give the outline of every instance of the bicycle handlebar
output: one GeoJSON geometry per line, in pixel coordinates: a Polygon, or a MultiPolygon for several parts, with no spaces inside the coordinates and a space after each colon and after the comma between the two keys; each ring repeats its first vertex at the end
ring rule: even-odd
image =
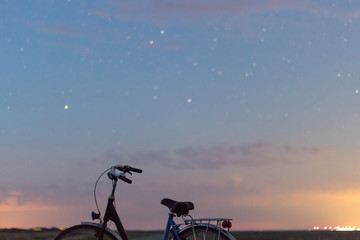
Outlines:
{"type": "Polygon", "coordinates": [[[114,180],[120,179],[121,180],[129,184],[133,183],[132,182],[132,180],[128,179],[125,174],[127,173],[132,174],[132,172],[142,173],[142,170],[140,169],[134,168],[130,166],[126,165],[118,165],[111,167],[111,171],[108,172],[108,175],[109,179],[114,180]],[[116,169],[122,172],[122,173],[119,174],[115,172],[116,169]]]}
{"type": "Polygon", "coordinates": [[[133,183],[131,182],[133,181],[127,178],[125,177],[127,176],[122,175],[121,174],[118,178],[123,181],[129,184],[133,183]]]}
{"type": "Polygon", "coordinates": [[[119,174],[112,170],[113,171],[109,171],[107,174],[109,179],[112,180],[117,181],[117,179],[119,179],[130,184],[132,183],[132,180],[128,179],[125,175],[125,173],[121,173],[119,174]]]}
{"type": "Polygon", "coordinates": [[[125,166],[119,165],[114,166],[117,167],[115,168],[125,173],[127,172],[131,174],[131,172],[142,173],[142,170],[137,168],[134,168],[128,165],[123,165],[125,166]]]}

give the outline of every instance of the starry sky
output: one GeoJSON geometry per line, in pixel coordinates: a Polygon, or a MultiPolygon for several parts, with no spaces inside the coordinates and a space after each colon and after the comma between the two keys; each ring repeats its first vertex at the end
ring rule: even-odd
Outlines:
{"type": "MultiPolygon", "coordinates": [[[[360,179],[359,175],[360,91],[359,55],[360,51],[360,2],[349,0],[236,0],[181,0],[132,0],[61,0],[3,1],[0,5],[0,228],[65,227],[90,219],[90,211],[95,210],[93,187],[98,176],[111,165],[126,164],[143,169],[144,173],[131,176],[133,184],[118,184],[117,208],[126,229],[163,229],[169,211],[159,202],[164,197],[195,202],[193,217],[232,217],[235,230],[267,230],[306,229],[316,226],[360,225],[360,179]]],[[[97,195],[102,212],[111,186],[105,176],[98,185],[97,195]]]]}

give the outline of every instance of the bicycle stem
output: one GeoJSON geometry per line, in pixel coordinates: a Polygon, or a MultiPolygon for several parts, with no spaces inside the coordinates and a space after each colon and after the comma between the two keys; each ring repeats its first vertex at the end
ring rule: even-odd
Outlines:
{"type": "Polygon", "coordinates": [[[117,180],[113,180],[113,184],[112,182],[113,186],[112,191],[110,197],[114,198],[116,197],[114,197],[117,184],[117,180]]]}

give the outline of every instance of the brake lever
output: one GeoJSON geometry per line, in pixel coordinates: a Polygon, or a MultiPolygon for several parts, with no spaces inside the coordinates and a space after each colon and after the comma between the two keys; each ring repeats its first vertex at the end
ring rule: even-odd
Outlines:
{"type": "Polygon", "coordinates": [[[125,165],[123,171],[125,173],[130,173],[128,174],[132,175],[132,171],[131,173],[130,169],[128,165],[125,165]]]}

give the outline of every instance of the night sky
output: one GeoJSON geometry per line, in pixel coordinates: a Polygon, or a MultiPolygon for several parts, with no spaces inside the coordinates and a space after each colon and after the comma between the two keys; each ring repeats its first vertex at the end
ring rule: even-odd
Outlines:
{"type": "MultiPolygon", "coordinates": [[[[2,0],[0,7],[0,228],[65,227],[90,219],[90,211],[95,210],[93,187],[98,176],[111,165],[126,164],[143,169],[144,173],[131,176],[133,184],[118,184],[116,205],[125,227],[129,229],[161,229],[165,226],[168,210],[159,203],[164,197],[195,202],[193,217],[231,217],[236,230],[287,229],[304,229],[327,226],[360,225],[360,142],[359,138],[360,128],[360,2],[349,0],[235,0],[168,0],[93,0],[32,0],[2,0]]],[[[105,176],[99,183],[97,194],[103,212],[111,184],[105,176]]]]}

